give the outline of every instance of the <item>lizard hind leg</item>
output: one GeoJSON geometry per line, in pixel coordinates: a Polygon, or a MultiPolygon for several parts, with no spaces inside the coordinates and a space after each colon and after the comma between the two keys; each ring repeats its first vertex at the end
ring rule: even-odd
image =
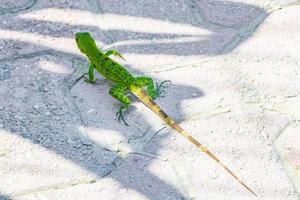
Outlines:
{"type": "Polygon", "coordinates": [[[147,87],[147,93],[152,99],[156,99],[158,97],[164,96],[161,94],[164,94],[166,86],[163,84],[170,82],[169,80],[164,81],[159,84],[156,83],[156,88],[154,85],[154,80],[149,77],[139,77],[135,78],[135,84],[140,87],[148,86],[147,87]]]}
{"type": "Polygon", "coordinates": [[[122,103],[122,105],[117,112],[116,115],[119,122],[123,121],[123,122],[127,127],[128,125],[128,124],[125,120],[123,115],[124,111],[126,111],[131,103],[131,101],[124,93],[128,88],[125,86],[121,85],[117,85],[110,89],[109,94],[116,99],[122,103]]]}

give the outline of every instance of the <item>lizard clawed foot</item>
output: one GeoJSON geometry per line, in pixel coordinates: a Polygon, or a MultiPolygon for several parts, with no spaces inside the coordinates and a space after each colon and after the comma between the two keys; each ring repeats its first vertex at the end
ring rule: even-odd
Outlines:
{"type": "Polygon", "coordinates": [[[127,60],[122,56],[123,55],[118,52],[117,51],[114,55],[115,57],[123,60],[127,60]]]}
{"type": "Polygon", "coordinates": [[[83,74],[84,81],[88,83],[91,83],[92,84],[96,82],[96,79],[91,80],[91,79],[85,76],[87,73],[83,74]]]}
{"type": "Polygon", "coordinates": [[[160,83],[161,84],[156,83],[156,91],[155,89],[154,94],[152,98],[155,99],[158,97],[164,97],[165,91],[165,90],[168,86],[164,84],[169,83],[170,85],[171,81],[170,80],[166,80],[160,83]]]}
{"type": "Polygon", "coordinates": [[[127,122],[125,120],[123,115],[124,111],[126,111],[128,108],[128,106],[121,106],[116,114],[118,121],[121,122],[121,121],[127,126],[129,126],[127,122]]]}
{"type": "Polygon", "coordinates": [[[105,55],[107,56],[114,55],[114,57],[119,58],[124,60],[126,59],[122,56],[123,55],[118,52],[119,51],[114,50],[110,50],[106,52],[105,55]]]}

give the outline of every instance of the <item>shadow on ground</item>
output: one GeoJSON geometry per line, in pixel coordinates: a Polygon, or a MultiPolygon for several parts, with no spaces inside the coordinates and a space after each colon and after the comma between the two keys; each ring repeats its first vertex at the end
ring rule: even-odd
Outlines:
{"type": "Polygon", "coordinates": [[[11,200],[13,198],[8,197],[10,196],[0,194],[0,200],[11,200]]]}
{"type": "MultiPolygon", "coordinates": [[[[176,9],[176,5],[163,9],[152,11],[150,9],[155,7],[136,2],[118,1],[113,5],[106,3],[100,4],[102,12],[118,18],[124,18],[130,22],[148,20],[155,25],[169,23],[171,29],[164,32],[158,27],[150,27],[150,29],[133,29],[122,30],[122,26],[116,25],[104,30],[96,26],[81,24],[67,24],[68,20],[59,22],[53,21],[11,17],[12,13],[24,14],[49,8],[61,10],[72,9],[79,13],[83,12],[89,12],[87,8],[80,8],[74,3],[59,5],[60,1],[50,3],[30,1],[14,9],[6,7],[2,13],[2,17],[11,23],[1,23],[0,31],[8,31],[7,34],[16,33],[24,34],[28,33],[34,39],[23,40],[6,35],[0,45],[6,48],[1,50],[4,56],[0,61],[0,81],[7,95],[0,97],[1,112],[0,123],[5,124],[3,128],[13,134],[20,135],[28,140],[56,153],[84,168],[99,177],[109,176],[120,183],[126,188],[132,188],[150,199],[156,200],[165,199],[166,195],[173,199],[187,199],[186,195],[176,187],[166,182],[149,171],[147,167],[153,162],[152,158],[144,161],[143,166],[122,165],[127,161],[121,158],[117,151],[112,150],[94,141],[79,131],[78,126],[108,130],[119,132],[128,141],[135,137],[131,134],[141,134],[146,128],[148,133],[154,133],[158,131],[153,129],[148,121],[142,118],[136,113],[128,119],[131,124],[136,121],[140,129],[133,125],[127,128],[115,121],[115,110],[119,107],[112,104],[112,99],[108,94],[109,84],[93,85],[91,90],[101,94],[99,99],[88,96],[94,101],[101,101],[102,107],[97,108],[101,111],[93,117],[105,120],[100,125],[98,120],[93,121],[83,114],[85,108],[79,104],[82,99],[73,98],[72,91],[79,75],[75,61],[87,65],[88,63],[79,56],[71,52],[56,49],[41,42],[35,42],[35,36],[37,39],[45,37],[57,38],[64,37],[72,40],[76,31],[90,31],[100,40],[125,53],[143,54],[178,55],[217,55],[223,53],[224,47],[236,39],[239,27],[247,27],[259,14],[266,13],[257,7],[240,3],[215,1],[201,4],[193,3],[187,3],[187,10],[176,9]],[[54,62],[61,60],[69,61],[76,70],[68,77],[43,70],[37,63],[42,59],[50,60],[54,58],[54,62]],[[131,173],[121,175],[114,169],[127,168],[131,173]],[[214,10],[224,11],[226,15],[219,18],[214,10]],[[185,33],[185,27],[193,26],[193,33],[185,33]],[[231,22],[244,17],[241,25],[231,22]],[[201,12],[204,6],[209,6],[208,12],[201,12]],[[144,187],[148,183],[154,183],[156,187],[144,187]],[[34,49],[33,53],[28,53],[26,49],[34,49]],[[136,169],[139,173],[133,173],[132,168],[136,169]],[[24,67],[22,64],[31,60],[24,67]],[[105,116],[100,113],[111,113],[105,116]],[[123,160],[119,164],[115,160],[123,160]],[[172,30],[173,25],[177,30],[172,30]],[[152,28],[152,32],[146,33],[152,28]],[[78,137],[81,142],[77,143],[78,137]]],[[[202,97],[203,93],[196,88],[185,85],[171,85],[169,90],[183,91],[178,94],[166,93],[175,105],[180,105],[183,100],[202,97]],[[192,96],[195,92],[198,96],[192,96]]],[[[179,121],[183,120],[181,108],[173,109],[172,116],[179,121]]],[[[160,99],[164,109],[168,112],[172,105],[168,105],[165,99],[160,99]]],[[[133,152],[140,152],[141,148],[130,143],[133,152]]],[[[142,73],[134,69],[128,69],[141,75],[142,73]]],[[[99,10],[95,9],[93,14],[98,14],[99,10]]],[[[166,5],[173,5],[169,1],[166,5]]]]}

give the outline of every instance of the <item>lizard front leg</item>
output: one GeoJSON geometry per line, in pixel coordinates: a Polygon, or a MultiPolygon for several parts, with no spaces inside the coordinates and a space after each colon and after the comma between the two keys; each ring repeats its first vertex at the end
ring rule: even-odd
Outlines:
{"type": "Polygon", "coordinates": [[[96,82],[96,79],[94,77],[94,71],[95,67],[94,64],[91,63],[89,67],[88,73],[88,77],[87,79],[84,75],[85,79],[85,81],[89,83],[93,83],[92,84],[96,82]]]}
{"type": "Polygon", "coordinates": [[[156,99],[158,97],[162,96],[162,95],[165,91],[166,86],[164,86],[165,83],[170,82],[169,80],[161,82],[160,84],[156,84],[156,88],[154,85],[154,82],[152,78],[148,77],[137,77],[136,79],[135,77],[135,82],[134,82],[137,86],[142,87],[147,86],[147,93],[152,99],[156,99]]]}
{"type": "Polygon", "coordinates": [[[107,56],[114,55],[114,56],[122,59],[125,60],[125,59],[122,55],[122,54],[115,50],[110,50],[106,52],[105,55],[107,56]]]}
{"type": "Polygon", "coordinates": [[[124,118],[123,113],[123,112],[127,110],[129,106],[132,102],[131,101],[128,97],[124,95],[124,93],[128,88],[127,86],[121,85],[117,85],[110,89],[109,94],[113,97],[119,101],[123,104],[119,109],[116,114],[118,119],[118,121],[120,121],[122,120],[127,127],[128,125],[124,118]]]}

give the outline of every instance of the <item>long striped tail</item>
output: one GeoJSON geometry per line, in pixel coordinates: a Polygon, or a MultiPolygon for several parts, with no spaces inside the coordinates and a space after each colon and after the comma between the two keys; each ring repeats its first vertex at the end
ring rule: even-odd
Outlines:
{"type": "Polygon", "coordinates": [[[144,90],[138,87],[133,87],[131,88],[131,92],[138,98],[148,107],[165,122],[179,133],[186,138],[196,146],[202,151],[208,155],[208,156],[214,160],[226,171],[232,176],[242,185],[254,195],[257,196],[252,189],[251,189],[238,177],[222,162],[212,153],[204,146],[183,129],[171,118],[150,98],[145,92],[144,90]]]}

